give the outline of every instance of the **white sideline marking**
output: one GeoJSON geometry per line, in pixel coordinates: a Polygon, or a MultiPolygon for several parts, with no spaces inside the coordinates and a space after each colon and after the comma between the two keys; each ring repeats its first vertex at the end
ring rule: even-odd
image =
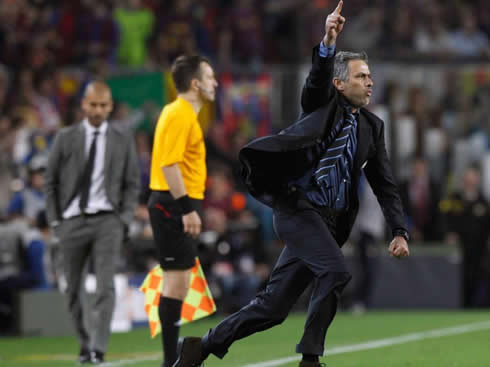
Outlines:
{"type": "MultiPolygon", "coordinates": [[[[324,356],[340,354],[373,349],[396,345],[414,341],[418,341],[426,339],[440,338],[446,336],[457,335],[472,332],[490,329],[490,321],[482,322],[461,325],[453,327],[430,330],[426,331],[407,334],[391,338],[380,339],[362,343],[335,347],[325,351],[324,356]]],[[[286,363],[294,362],[300,360],[302,356],[294,356],[260,363],[248,364],[242,367],[271,367],[280,366],[286,363]]]]}
{"type": "Polygon", "coordinates": [[[106,362],[100,365],[102,367],[118,367],[122,366],[131,365],[138,363],[149,361],[161,360],[162,359],[162,355],[163,354],[159,353],[146,357],[141,357],[130,359],[124,359],[112,362],[106,362]]]}
{"type": "MultiPolygon", "coordinates": [[[[379,339],[361,343],[335,347],[329,348],[324,354],[324,356],[334,355],[374,349],[428,339],[440,338],[441,337],[461,334],[490,329],[490,321],[465,324],[453,327],[430,330],[419,332],[411,333],[391,338],[379,339]]],[[[101,367],[118,367],[136,364],[147,361],[161,360],[161,353],[142,357],[130,359],[125,359],[112,362],[107,362],[101,365],[101,367]]],[[[289,357],[257,363],[245,365],[241,367],[274,367],[301,360],[301,356],[298,355],[289,357]]]]}

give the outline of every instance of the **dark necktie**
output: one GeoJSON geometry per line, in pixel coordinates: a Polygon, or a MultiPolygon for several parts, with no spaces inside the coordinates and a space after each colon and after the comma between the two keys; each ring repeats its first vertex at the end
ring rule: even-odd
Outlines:
{"type": "Polygon", "coordinates": [[[97,137],[100,132],[96,130],[94,133],[91,145],[90,147],[88,159],[86,163],[81,182],[79,207],[82,213],[83,213],[88,203],[91,181],[92,173],[93,173],[96,150],[97,137]]]}

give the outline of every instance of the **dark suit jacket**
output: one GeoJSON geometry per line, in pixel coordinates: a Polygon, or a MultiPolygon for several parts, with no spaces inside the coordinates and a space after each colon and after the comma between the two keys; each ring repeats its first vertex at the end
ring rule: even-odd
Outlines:
{"type": "MultiPolygon", "coordinates": [[[[260,201],[274,209],[292,212],[296,210],[300,190],[297,186],[298,179],[317,166],[318,159],[311,160],[311,150],[326,137],[336,122],[342,118],[342,97],[332,85],[334,58],[322,58],[318,56],[318,46],[313,49],[312,67],[303,88],[301,101],[304,112],[298,121],[278,134],[257,139],[246,145],[239,153],[239,159],[242,165],[242,177],[249,192],[260,201]]],[[[336,240],[340,246],[347,240],[358,211],[359,203],[357,193],[362,168],[380,204],[386,219],[394,233],[398,230],[406,230],[405,218],[396,184],[392,174],[385,146],[383,121],[366,109],[361,107],[357,133],[358,143],[353,169],[350,196],[350,205],[346,213],[339,218],[336,230],[336,240]]]]}
{"type": "MultiPolygon", "coordinates": [[[[45,176],[45,186],[47,206],[47,215],[49,224],[61,220],[63,211],[67,208],[71,201],[79,192],[80,181],[85,165],[86,158],[85,153],[85,131],[82,123],[61,129],[57,134],[49,155],[48,165],[45,176]]],[[[124,224],[128,226],[134,214],[140,187],[140,178],[136,151],[133,137],[130,132],[109,123],[107,131],[104,171],[104,185],[108,199],[124,224]]]]}

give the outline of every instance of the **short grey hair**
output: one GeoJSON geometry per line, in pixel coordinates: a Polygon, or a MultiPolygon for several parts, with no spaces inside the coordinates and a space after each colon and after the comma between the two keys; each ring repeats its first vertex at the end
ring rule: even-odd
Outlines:
{"type": "Polygon", "coordinates": [[[334,64],[334,72],[333,77],[345,82],[348,78],[348,65],[349,61],[354,60],[360,60],[368,62],[368,55],[364,52],[360,52],[358,53],[345,51],[341,51],[336,54],[334,64]]]}

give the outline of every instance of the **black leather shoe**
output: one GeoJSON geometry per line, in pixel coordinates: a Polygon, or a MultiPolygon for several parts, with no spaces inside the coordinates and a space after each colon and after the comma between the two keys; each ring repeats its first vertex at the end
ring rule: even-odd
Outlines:
{"type": "Polygon", "coordinates": [[[202,366],[202,362],[204,361],[202,347],[202,342],[201,338],[197,337],[185,337],[179,339],[178,346],[178,358],[172,367],[197,367],[202,366]]]}
{"type": "Polygon", "coordinates": [[[96,351],[92,351],[90,357],[90,362],[95,365],[104,363],[104,353],[99,351],[94,350],[96,351]]]}
{"type": "Polygon", "coordinates": [[[82,348],[79,353],[78,359],[78,363],[81,364],[87,364],[91,362],[91,355],[89,350],[84,348],[82,348]]]}

